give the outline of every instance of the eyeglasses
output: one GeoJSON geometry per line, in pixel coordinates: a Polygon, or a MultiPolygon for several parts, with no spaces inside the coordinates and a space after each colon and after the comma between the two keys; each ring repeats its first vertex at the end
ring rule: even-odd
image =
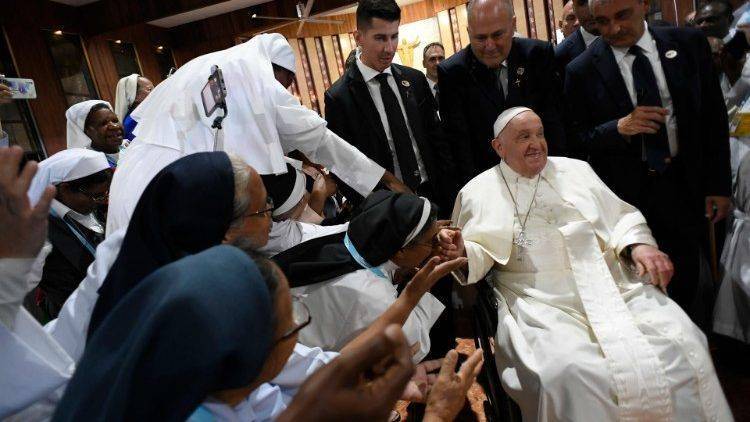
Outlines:
{"type": "Polygon", "coordinates": [[[78,187],[77,190],[80,193],[86,196],[91,200],[98,203],[102,203],[107,201],[108,200],[109,190],[106,191],[100,194],[93,194],[87,191],[81,187],[78,187]]]}
{"type": "Polygon", "coordinates": [[[302,296],[296,295],[292,295],[292,319],[293,327],[290,329],[275,342],[278,343],[291,337],[310,324],[312,318],[308,307],[302,300],[302,296]]]}
{"type": "Polygon", "coordinates": [[[273,200],[270,196],[267,196],[266,205],[268,206],[264,209],[260,210],[259,211],[248,214],[247,217],[252,217],[260,215],[265,215],[271,213],[275,210],[275,208],[273,200]]]}

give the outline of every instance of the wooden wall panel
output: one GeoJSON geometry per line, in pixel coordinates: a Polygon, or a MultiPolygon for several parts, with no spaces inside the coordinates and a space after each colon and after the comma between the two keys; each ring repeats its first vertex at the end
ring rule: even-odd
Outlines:
{"type": "Polygon", "coordinates": [[[534,14],[535,18],[536,38],[542,40],[549,40],[548,35],[546,13],[546,5],[543,0],[529,0],[533,5],[534,14]]]}
{"type": "Polygon", "coordinates": [[[322,39],[324,50],[324,55],[326,60],[329,77],[331,82],[338,80],[341,75],[339,71],[339,67],[334,50],[334,46],[333,41],[331,36],[323,36],[322,39]]]}
{"type": "Polygon", "coordinates": [[[339,41],[344,62],[345,62],[348,57],[350,53],[357,45],[352,44],[349,36],[349,34],[339,34],[339,41]]]}
{"type": "Polygon", "coordinates": [[[513,6],[516,19],[516,31],[525,37],[530,37],[529,29],[527,23],[527,13],[525,9],[525,4],[524,0],[513,0],[513,6]]]}
{"type": "Polygon", "coordinates": [[[324,98],[325,88],[321,71],[321,64],[318,60],[316,47],[314,38],[305,38],[304,41],[307,48],[309,61],[314,87],[315,95],[317,99],[320,110],[320,114],[324,116],[324,98]]]}
{"type": "Polygon", "coordinates": [[[470,43],[467,27],[468,29],[468,23],[467,10],[466,5],[461,5],[456,7],[456,12],[458,21],[458,25],[460,36],[461,46],[464,47],[468,46],[470,43]]]}
{"type": "Polygon", "coordinates": [[[66,148],[66,122],[64,114],[68,106],[53,64],[42,30],[44,29],[53,30],[64,27],[67,32],[77,32],[79,28],[74,8],[56,3],[40,0],[11,0],[3,5],[4,10],[12,10],[14,13],[0,13],[0,23],[4,27],[18,74],[22,77],[34,79],[37,91],[38,99],[28,101],[46,150],[50,155],[66,148]]]}
{"type": "Polygon", "coordinates": [[[300,98],[300,102],[308,108],[312,108],[310,96],[307,87],[306,79],[305,74],[302,63],[302,60],[299,48],[298,43],[294,42],[290,42],[290,46],[291,46],[294,53],[297,70],[295,74],[296,81],[299,92],[300,98]]]}
{"type": "Polygon", "coordinates": [[[445,49],[445,53],[446,57],[448,57],[455,53],[452,31],[451,23],[449,13],[446,9],[437,13],[438,21],[441,38],[441,42],[443,43],[445,49]]]}

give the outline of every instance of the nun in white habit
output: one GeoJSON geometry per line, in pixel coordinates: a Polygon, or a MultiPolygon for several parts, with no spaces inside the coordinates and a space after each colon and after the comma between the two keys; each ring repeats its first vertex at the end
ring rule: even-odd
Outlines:
{"type": "Polygon", "coordinates": [[[271,257],[304,242],[316,238],[346,231],[349,223],[327,226],[317,224],[323,219],[307,205],[309,194],[306,190],[306,177],[300,161],[287,158],[287,173],[278,175],[261,175],[268,195],[274,202],[273,221],[269,238],[268,244],[257,251],[267,256],[271,257]]]}
{"type": "Polygon", "coordinates": [[[183,66],[172,76],[160,84],[132,114],[138,125],[135,132],[137,142],[124,155],[112,182],[107,226],[107,234],[126,226],[140,194],[151,179],[160,169],[182,156],[202,151],[223,150],[237,154],[261,174],[278,174],[286,172],[284,154],[298,149],[312,161],[323,165],[358,192],[366,196],[381,180],[390,188],[402,189],[403,185],[398,180],[351,145],[328,130],[324,119],[305,107],[275,78],[272,63],[291,67],[291,48],[283,36],[276,34],[262,34],[229,49],[198,57],[183,66]],[[205,117],[200,93],[214,65],[220,66],[226,86],[228,115],[223,118],[221,130],[213,129],[214,118],[224,112],[219,110],[210,117],[205,117]]]}
{"type": "Polygon", "coordinates": [[[465,254],[469,261],[468,284],[487,278],[498,301],[498,324],[496,336],[496,358],[504,389],[520,407],[525,420],[550,421],[564,420],[579,421],[727,421],[733,419],[709,356],[705,336],[676,304],[661,292],[671,276],[668,258],[659,251],[641,212],[616,197],[584,161],[548,156],[541,119],[529,108],[517,107],[504,111],[496,121],[493,147],[504,161],[474,178],[459,193],[452,216],[461,229],[461,236],[447,230],[440,232],[441,244],[450,238],[456,254],[465,254]],[[630,265],[650,274],[649,282],[638,276],[630,265]]]}
{"type": "Polygon", "coordinates": [[[65,114],[67,122],[66,127],[67,148],[85,148],[105,153],[112,169],[117,166],[120,151],[128,145],[123,144],[123,130],[119,120],[108,102],[100,100],[88,100],[70,106],[65,114]]]}
{"type": "Polygon", "coordinates": [[[133,132],[138,123],[131,117],[131,113],[150,93],[154,87],[152,82],[148,79],[137,74],[132,74],[120,79],[116,87],[115,106],[114,111],[122,125],[124,133],[123,136],[128,142],[133,140],[134,136],[133,132]]]}

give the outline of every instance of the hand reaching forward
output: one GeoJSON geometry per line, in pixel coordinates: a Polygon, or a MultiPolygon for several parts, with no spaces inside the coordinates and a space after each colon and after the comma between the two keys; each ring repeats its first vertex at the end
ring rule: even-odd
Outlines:
{"type": "Polygon", "coordinates": [[[48,215],[51,201],[55,195],[55,188],[51,186],[47,187],[36,206],[32,208],[30,204],[27,192],[37,168],[37,164],[33,162],[27,163],[19,174],[18,170],[24,151],[19,147],[15,146],[8,148],[0,148],[0,258],[34,258],[39,252],[47,236],[48,215]]]}
{"type": "Polygon", "coordinates": [[[661,290],[666,293],[666,288],[670,281],[674,273],[674,268],[672,263],[668,256],[655,247],[644,244],[638,244],[631,249],[631,258],[636,266],[637,274],[640,277],[648,273],[652,284],[661,290]]]}
{"type": "Polygon", "coordinates": [[[437,235],[438,243],[441,250],[441,257],[448,260],[455,259],[459,257],[465,257],[466,253],[462,233],[460,228],[442,228],[437,235]]]}
{"type": "Polygon", "coordinates": [[[280,422],[303,420],[385,421],[401,395],[414,372],[414,368],[406,339],[400,327],[394,324],[389,326],[382,332],[375,334],[359,347],[342,354],[327,365],[317,371],[305,381],[289,406],[276,420],[280,422]],[[367,374],[374,374],[371,379],[365,380],[367,374]]]}
{"type": "Polygon", "coordinates": [[[467,264],[467,258],[457,258],[438,264],[441,258],[435,257],[431,257],[427,262],[408,283],[404,289],[402,295],[406,295],[415,301],[419,301],[424,294],[431,289],[434,284],[443,277],[447,275],[451,272],[467,264]]]}
{"type": "Polygon", "coordinates": [[[415,373],[409,382],[404,392],[401,397],[402,400],[421,403],[425,402],[434,384],[438,378],[438,374],[432,373],[442,367],[443,359],[436,359],[420,362],[416,367],[415,373]]]}
{"type": "Polygon", "coordinates": [[[462,365],[458,372],[454,372],[458,357],[458,353],[454,350],[449,351],[444,358],[440,373],[428,396],[424,422],[444,422],[453,421],[456,416],[463,406],[466,399],[466,394],[480,371],[483,363],[482,349],[477,349],[462,365]]]}

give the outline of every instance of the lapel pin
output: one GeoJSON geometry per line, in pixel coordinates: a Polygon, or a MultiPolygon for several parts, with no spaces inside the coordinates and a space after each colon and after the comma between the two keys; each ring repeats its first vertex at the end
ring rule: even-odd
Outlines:
{"type": "Polygon", "coordinates": [[[517,75],[521,76],[522,75],[523,75],[525,71],[524,67],[521,67],[517,68],[517,75]]]}
{"type": "Polygon", "coordinates": [[[677,52],[674,50],[669,50],[665,53],[665,57],[669,59],[672,59],[676,57],[677,56],[677,52]]]}
{"type": "Polygon", "coordinates": [[[517,80],[513,83],[518,87],[520,87],[521,81],[520,79],[515,79],[517,80]]]}
{"type": "Polygon", "coordinates": [[[410,82],[406,80],[402,80],[401,83],[404,87],[408,87],[410,86],[410,82]]]}

